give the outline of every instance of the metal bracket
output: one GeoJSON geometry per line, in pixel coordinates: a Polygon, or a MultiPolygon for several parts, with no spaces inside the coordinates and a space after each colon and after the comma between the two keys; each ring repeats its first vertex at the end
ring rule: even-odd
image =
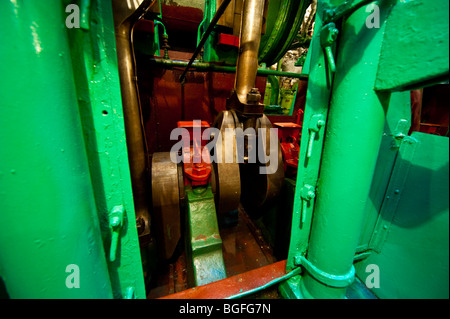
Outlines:
{"type": "Polygon", "coordinates": [[[399,148],[403,140],[407,135],[410,128],[410,123],[408,120],[404,119],[400,119],[398,122],[396,127],[394,131],[391,135],[393,136],[392,147],[395,148],[399,148]]]}
{"type": "Polygon", "coordinates": [[[332,49],[332,47],[338,37],[339,31],[336,27],[335,23],[332,23],[332,22],[322,27],[320,35],[320,40],[322,48],[325,50],[325,56],[330,67],[331,72],[334,73],[336,70],[336,65],[332,49]]]}
{"type": "Polygon", "coordinates": [[[309,126],[310,136],[306,155],[308,159],[312,156],[313,146],[316,135],[325,124],[324,116],[321,114],[316,114],[311,117],[311,118],[309,126]]]}
{"type": "Polygon", "coordinates": [[[114,262],[116,258],[118,245],[119,242],[120,232],[123,226],[124,217],[125,213],[124,205],[117,205],[119,206],[114,206],[110,213],[109,224],[112,232],[111,239],[110,251],[109,260],[110,262],[114,262]]]}
{"type": "Polygon", "coordinates": [[[350,286],[353,282],[355,278],[355,269],[353,265],[348,273],[344,275],[339,275],[341,276],[330,274],[321,270],[315,266],[303,256],[296,256],[294,261],[297,266],[301,266],[313,277],[317,280],[326,285],[331,287],[340,288],[344,288],[350,286]]]}
{"type": "Polygon", "coordinates": [[[301,219],[300,226],[301,228],[304,223],[306,218],[307,205],[311,200],[315,198],[315,190],[314,186],[306,184],[302,187],[301,191],[302,205],[302,210],[300,213],[301,219]]]}

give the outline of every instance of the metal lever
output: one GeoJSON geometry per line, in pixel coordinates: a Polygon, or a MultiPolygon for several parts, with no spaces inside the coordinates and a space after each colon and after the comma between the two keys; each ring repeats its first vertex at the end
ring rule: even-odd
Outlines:
{"type": "Polygon", "coordinates": [[[321,114],[317,114],[313,116],[312,117],[310,123],[309,129],[310,133],[310,137],[307,150],[307,154],[306,155],[308,159],[312,156],[313,146],[314,141],[316,136],[316,134],[321,128],[321,127],[325,125],[324,116],[321,114]]]}
{"type": "Polygon", "coordinates": [[[109,224],[112,230],[110,250],[109,261],[114,262],[116,258],[120,234],[123,224],[124,212],[124,208],[123,204],[118,206],[114,206],[110,213],[109,224]]]}
{"type": "Polygon", "coordinates": [[[306,213],[308,202],[313,199],[315,198],[315,190],[314,186],[306,184],[302,187],[301,192],[302,203],[301,220],[300,227],[302,227],[305,221],[306,217],[306,213]]]}
{"type": "Polygon", "coordinates": [[[322,28],[320,36],[321,46],[324,48],[325,52],[325,56],[327,60],[330,67],[331,72],[335,73],[336,69],[336,66],[335,61],[332,50],[332,46],[335,42],[338,36],[339,31],[336,27],[334,23],[329,23],[322,28]]]}

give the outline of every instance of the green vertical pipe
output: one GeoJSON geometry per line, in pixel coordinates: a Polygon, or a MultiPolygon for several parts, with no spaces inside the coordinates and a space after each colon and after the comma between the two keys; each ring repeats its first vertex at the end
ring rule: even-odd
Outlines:
{"type": "Polygon", "coordinates": [[[100,231],[84,144],[67,36],[65,9],[59,0],[21,1],[0,1],[0,40],[3,44],[0,53],[0,86],[1,90],[0,123],[0,199],[2,206],[0,217],[0,274],[11,298],[112,298],[112,291],[100,231]]]}
{"type": "MultiPolygon", "coordinates": [[[[342,276],[350,273],[363,222],[365,203],[369,200],[368,196],[380,145],[385,121],[385,114],[389,100],[389,94],[377,94],[373,89],[376,76],[384,28],[367,28],[365,24],[368,14],[364,7],[352,14],[343,24],[337,56],[337,69],[334,81],[318,187],[309,247],[307,258],[314,266],[331,275],[342,276]]],[[[302,296],[316,298],[345,298],[346,288],[333,288],[313,278],[310,274],[306,273],[300,285],[302,296]]],[[[381,12],[381,22],[385,19],[389,9],[385,0],[381,12]]]]}
{"type": "MultiPolygon", "coordinates": [[[[217,10],[217,4],[216,0],[205,0],[205,8],[203,26],[202,33],[197,35],[199,36],[197,46],[198,46],[203,35],[206,30],[210,24],[217,10]]],[[[215,55],[218,55],[215,51],[214,44],[214,39],[211,35],[206,41],[204,46],[203,51],[204,60],[208,62],[212,60],[215,55]]]]}
{"type": "Polygon", "coordinates": [[[270,105],[278,105],[279,95],[280,88],[279,87],[279,81],[277,77],[272,75],[268,75],[267,77],[267,81],[271,84],[272,91],[271,92],[270,101],[270,105]]]}

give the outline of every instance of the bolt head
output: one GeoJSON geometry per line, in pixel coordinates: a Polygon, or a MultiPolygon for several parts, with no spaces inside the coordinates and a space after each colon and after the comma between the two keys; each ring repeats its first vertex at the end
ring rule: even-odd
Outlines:
{"type": "Polygon", "coordinates": [[[261,95],[258,89],[253,87],[247,95],[247,103],[256,103],[260,101],[261,99],[261,95]]]}
{"type": "Polygon", "coordinates": [[[301,256],[295,256],[294,259],[294,263],[296,266],[300,266],[301,264],[301,256]]]}
{"type": "Polygon", "coordinates": [[[324,16],[325,20],[329,20],[333,18],[335,15],[335,10],[331,9],[327,9],[325,10],[324,11],[324,16]]]}
{"type": "Polygon", "coordinates": [[[110,225],[113,227],[116,227],[120,225],[120,218],[117,216],[113,216],[115,217],[112,217],[110,221],[110,225]]]}
{"type": "Polygon", "coordinates": [[[143,233],[145,229],[145,220],[141,217],[139,217],[136,221],[136,223],[138,234],[139,235],[143,233]]]}

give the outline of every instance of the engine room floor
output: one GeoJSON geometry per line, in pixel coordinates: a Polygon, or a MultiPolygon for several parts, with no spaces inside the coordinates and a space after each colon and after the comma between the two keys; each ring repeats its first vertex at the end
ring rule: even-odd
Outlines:
{"type": "MultiPolygon", "coordinates": [[[[222,249],[226,272],[228,277],[236,275],[274,263],[277,261],[273,254],[272,247],[265,240],[260,231],[242,208],[239,208],[238,220],[237,225],[220,228],[220,234],[222,239],[223,245],[222,249]]],[[[155,279],[146,298],[150,299],[163,297],[175,293],[183,291],[189,288],[187,280],[186,260],[185,253],[182,253],[175,263],[160,266],[155,275],[155,279]]],[[[279,298],[278,292],[275,287],[253,296],[251,298],[274,299],[279,298]]]]}

